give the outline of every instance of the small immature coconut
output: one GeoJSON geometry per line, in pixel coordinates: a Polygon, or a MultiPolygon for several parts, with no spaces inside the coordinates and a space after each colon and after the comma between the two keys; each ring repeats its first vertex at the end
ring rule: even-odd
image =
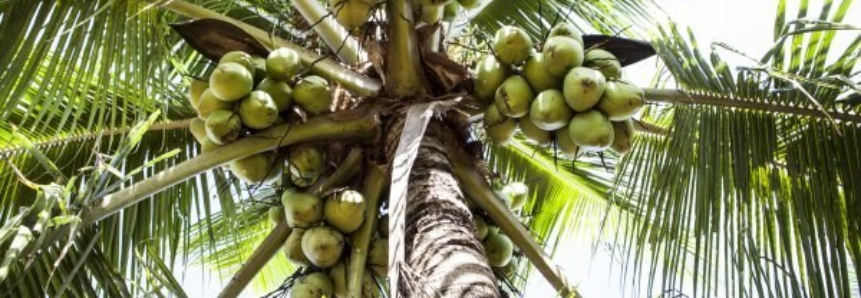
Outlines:
{"type": "Polygon", "coordinates": [[[338,231],[328,226],[320,226],[308,229],[302,238],[302,249],[314,265],[323,268],[328,268],[334,266],[339,260],[342,254],[345,242],[344,236],[338,231]]]}
{"type": "Polygon", "coordinates": [[[529,197],[529,189],[527,185],[521,182],[515,182],[507,185],[500,191],[506,194],[510,199],[509,208],[514,211],[520,210],[524,206],[527,201],[529,197]]]}
{"type": "Polygon", "coordinates": [[[598,70],[609,80],[617,80],[621,78],[622,74],[622,67],[618,59],[611,53],[602,49],[594,49],[586,52],[584,62],[584,66],[598,70]]]}
{"type": "Polygon", "coordinates": [[[320,272],[316,272],[302,278],[296,283],[293,286],[290,290],[290,298],[313,298],[332,297],[334,289],[333,282],[327,274],[320,272]]]}
{"type": "Polygon", "coordinates": [[[584,112],[596,105],[605,91],[607,83],[603,75],[598,71],[593,69],[581,67],[578,67],[571,70],[565,77],[563,90],[565,99],[569,107],[577,112],[584,112]]]}
{"type": "Polygon", "coordinates": [[[483,119],[485,132],[492,142],[499,145],[505,145],[510,141],[516,132],[517,122],[513,119],[502,115],[495,104],[490,104],[484,114],[484,118],[483,119]]]}
{"type": "Polygon", "coordinates": [[[198,118],[194,118],[189,125],[189,129],[192,134],[199,143],[203,143],[203,140],[207,138],[206,134],[205,121],[198,118]]]}
{"type": "Polygon", "coordinates": [[[302,239],[306,231],[305,229],[292,229],[292,230],[285,243],[283,249],[285,255],[289,261],[293,264],[297,266],[304,267],[309,267],[311,264],[311,262],[305,254],[302,248],[302,239]]]}
{"type": "Polygon", "coordinates": [[[275,206],[268,209],[268,215],[270,222],[274,225],[276,225],[280,223],[285,220],[285,215],[284,210],[282,206],[275,206]]]}
{"type": "Polygon", "coordinates": [[[566,126],[570,120],[574,113],[567,105],[563,93],[555,89],[551,89],[540,93],[531,104],[530,110],[528,116],[535,126],[549,132],[566,126]]]}
{"type": "Polygon", "coordinates": [[[234,105],[232,102],[226,102],[219,99],[211,92],[211,89],[207,89],[201,94],[200,99],[197,105],[196,109],[198,113],[198,118],[202,120],[206,120],[213,112],[221,110],[232,110],[234,105]]]}
{"type": "Polygon", "coordinates": [[[632,139],[635,133],[632,119],[628,119],[620,122],[612,122],[614,130],[614,139],[613,143],[610,148],[614,151],[620,154],[625,154],[631,150],[632,144],[632,139]]]}
{"type": "Polygon", "coordinates": [[[330,277],[333,282],[333,290],[334,297],[343,298],[348,298],[347,270],[343,259],[336,264],[331,268],[330,268],[328,273],[330,277]]]}
{"type": "Polygon", "coordinates": [[[192,106],[196,109],[202,95],[209,87],[208,81],[200,80],[196,79],[192,79],[189,88],[189,99],[192,106]]]}
{"type": "Polygon", "coordinates": [[[510,72],[510,68],[506,65],[502,64],[492,55],[486,55],[476,67],[475,71],[476,75],[474,86],[475,95],[481,99],[486,103],[493,99],[499,86],[506,80],[510,72]]]}
{"type": "Polygon", "coordinates": [[[383,216],[378,220],[377,229],[377,231],[380,237],[383,238],[388,238],[389,234],[389,215],[387,214],[383,216]]]}
{"type": "Polygon", "coordinates": [[[495,104],[501,113],[506,116],[514,118],[519,118],[525,116],[529,111],[530,106],[534,98],[534,94],[531,89],[527,81],[521,76],[515,75],[506,79],[503,83],[497,90],[495,97],[495,104]]]}
{"type": "Polygon", "coordinates": [[[307,228],[312,226],[321,221],[323,217],[323,201],[318,197],[311,194],[289,191],[283,193],[282,198],[282,202],[285,212],[285,217],[290,228],[307,228]]]}
{"type": "Polygon", "coordinates": [[[253,75],[246,67],[237,63],[230,62],[219,65],[213,72],[210,77],[210,89],[215,96],[219,99],[228,102],[232,102],[240,100],[251,92],[254,86],[253,75]]]}
{"type": "Polygon", "coordinates": [[[389,268],[388,265],[388,238],[379,238],[372,241],[369,247],[367,263],[371,270],[380,275],[385,276],[389,268]]]}
{"type": "Polygon", "coordinates": [[[329,2],[331,3],[330,9],[338,22],[340,24],[349,30],[355,28],[363,26],[371,17],[371,5],[363,0],[333,0],[329,2]]]}
{"type": "Polygon", "coordinates": [[[268,93],[277,106],[279,113],[288,110],[292,106],[293,100],[293,89],[288,83],[265,77],[255,89],[268,93]]]}
{"type": "Polygon", "coordinates": [[[240,51],[232,51],[223,55],[219,61],[219,65],[227,63],[236,63],[241,65],[245,67],[250,73],[254,74],[256,70],[256,66],[252,56],[244,52],[240,51]]]}
{"type": "Polygon", "coordinates": [[[455,20],[460,10],[461,5],[457,2],[453,2],[446,5],[445,5],[443,13],[443,20],[446,21],[451,22],[455,20]]]}
{"type": "Polygon", "coordinates": [[[271,153],[260,153],[232,161],[229,165],[230,171],[236,176],[247,183],[256,184],[271,180],[280,177],[281,173],[281,167],[276,166],[276,163],[274,157],[271,153]]]}
{"type": "Polygon", "coordinates": [[[324,215],[328,224],[344,233],[351,233],[357,230],[363,222],[366,202],[362,194],[353,190],[347,190],[335,194],[326,200],[324,207],[324,215]]]}
{"type": "Polygon", "coordinates": [[[554,132],[556,143],[556,147],[562,155],[570,158],[575,158],[579,155],[580,147],[572,141],[568,132],[568,128],[567,126],[554,132]]]}
{"type": "Polygon", "coordinates": [[[512,260],[514,247],[512,241],[505,235],[501,233],[495,233],[487,236],[483,243],[485,250],[485,254],[491,266],[496,267],[504,267],[512,260]]]}
{"type": "Polygon", "coordinates": [[[520,130],[527,138],[529,140],[539,145],[548,145],[551,141],[551,136],[550,132],[544,130],[536,126],[531,119],[531,117],[524,117],[520,118],[518,122],[520,130]]]}
{"type": "Polygon", "coordinates": [[[278,107],[270,95],[263,91],[253,91],[239,103],[238,109],[238,113],[243,124],[248,127],[254,129],[264,129],[273,125],[279,116],[278,107]]]}
{"type": "Polygon", "coordinates": [[[578,29],[572,25],[567,23],[562,22],[554,26],[550,31],[548,35],[548,39],[555,36],[562,36],[569,37],[573,39],[579,43],[579,44],[584,45],[584,43],[582,35],[578,29]]]}
{"type": "Polygon", "coordinates": [[[476,236],[478,240],[483,241],[488,235],[489,231],[488,224],[480,217],[476,216],[473,220],[475,225],[476,231],[476,236]]]}
{"type": "Polygon", "coordinates": [[[267,76],[277,80],[284,81],[290,80],[299,73],[301,66],[301,62],[298,53],[291,49],[287,48],[280,48],[270,53],[266,60],[266,70],[267,76]]]}
{"type": "Polygon", "coordinates": [[[328,82],[320,76],[308,76],[299,81],[295,86],[293,96],[294,102],[307,112],[313,115],[317,115],[331,111],[334,98],[333,97],[328,82]]]}
{"type": "Polygon", "coordinates": [[[309,186],[315,182],[324,169],[326,160],[325,153],[313,145],[307,144],[294,146],[289,149],[286,162],[293,182],[299,186],[309,186]]]}
{"type": "Polygon", "coordinates": [[[220,145],[224,145],[234,141],[238,138],[242,127],[240,117],[232,111],[218,110],[209,115],[205,122],[206,133],[208,138],[215,143],[220,145]]]}
{"type": "Polygon", "coordinates": [[[613,143],[614,133],[612,124],[606,116],[597,110],[592,110],[587,112],[578,114],[573,117],[568,127],[569,136],[573,142],[585,150],[590,151],[601,151],[607,148],[613,143]]]}
{"type": "Polygon", "coordinates": [[[563,78],[553,76],[549,73],[548,68],[545,64],[544,57],[540,54],[534,54],[527,60],[523,70],[523,75],[531,86],[534,92],[541,92],[550,89],[554,89],[561,88],[563,80],[563,78]]]}
{"type": "Polygon", "coordinates": [[[548,38],[543,48],[542,54],[549,73],[554,76],[559,77],[564,77],[570,69],[581,66],[584,59],[584,51],[582,45],[572,38],[564,36],[556,36],[548,38]]]}
{"type": "Polygon", "coordinates": [[[478,7],[483,2],[480,0],[457,0],[457,3],[464,8],[469,10],[470,9],[474,9],[478,7]]]}
{"type": "Polygon", "coordinates": [[[645,104],[644,93],[642,89],[632,84],[617,81],[607,83],[607,87],[605,92],[600,100],[598,104],[598,109],[604,112],[611,121],[621,121],[629,119],[635,115],[645,104]]]}
{"type": "Polygon", "coordinates": [[[532,51],[533,44],[531,39],[527,33],[522,28],[511,26],[504,26],[496,32],[493,43],[493,50],[499,61],[504,64],[511,65],[518,64],[528,59],[532,51]]]}

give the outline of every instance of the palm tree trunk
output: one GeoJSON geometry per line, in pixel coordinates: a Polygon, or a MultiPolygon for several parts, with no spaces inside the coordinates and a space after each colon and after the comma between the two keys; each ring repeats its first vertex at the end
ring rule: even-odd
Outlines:
{"type": "Polygon", "coordinates": [[[410,177],[406,218],[406,261],[409,267],[406,282],[401,288],[402,297],[458,297],[500,297],[493,274],[484,255],[480,241],[476,238],[471,214],[463,200],[463,195],[453,174],[453,169],[448,159],[442,136],[446,131],[443,125],[437,122],[431,122],[422,143],[410,177]]]}

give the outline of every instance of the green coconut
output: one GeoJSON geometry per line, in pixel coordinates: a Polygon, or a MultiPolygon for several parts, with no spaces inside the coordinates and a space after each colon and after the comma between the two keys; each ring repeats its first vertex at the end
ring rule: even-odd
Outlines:
{"type": "Polygon", "coordinates": [[[377,225],[377,231],[380,237],[383,238],[388,238],[389,234],[389,215],[387,214],[379,218],[377,225]]]}
{"type": "Polygon", "coordinates": [[[610,148],[614,151],[620,154],[625,154],[631,150],[632,144],[632,140],[635,133],[633,122],[631,119],[629,119],[619,122],[612,122],[614,130],[614,140],[610,148]]]}
{"type": "Polygon", "coordinates": [[[326,157],[323,151],[312,145],[305,144],[294,146],[289,149],[288,156],[286,161],[292,180],[296,185],[304,187],[309,186],[315,182],[325,167],[326,157]]]}
{"type": "Polygon", "coordinates": [[[455,20],[460,10],[461,6],[458,2],[453,2],[446,5],[445,5],[443,13],[443,20],[449,22],[451,22],[455,20]]]}
{"type": "Polygon", "coordinates": [[[241,65],[247,69],[253,75],[256,71],[256,65],[251,55],[241,51],[231,51],[222,56],[218,64],[221,65],[228,63],[236,63],[241,65]]]}
{"type": "Polygon", "coordinates": [[[507,185],[500,191],[505,194],[506,194],[509,199],[509,208],[514,211],[520,210],[524,206],[527,201],[529,197],[529,189],[527,185],[521,182],[515,182],[507,185]]]}
{"type": "Polygon", "coordinates": [[[379,238],[372,241],[369,247],[367,263],[369,268],[379,275],[385,276],[389,268],[388,265],[388,239],[384,238],[379,238]]]}
{"type": "Polygon", "coordinates": [[[274,157],[271,153],[260,153],[232,161],[229,165],[230,171],[236,176],[247,183],[256,184],[272,180],[281,176],[281,167],[278,167],[274,157]]]}
{"type": "Polygon", "coordinates": [[[320,272],[316,272],[303,277],[296,282],[290,290],[290,298],[313,298],[332,297],[334,290],[333,280],[327,274],[320,272]]]}
{"type": "Polygon", "coordinates": [[[287,48],[280,48],[270,53],[266,60],[266,72],[268,77],[282,81],[287,81],[293,79],[299,72],[301,68],[301,63],[299,55],[294,50],[287,48]]]}
{"type": "Polygon", "coordinates": [[[277,106],[279,112],[283,112],[287,110],[292,106],[293,100],[293,89],[288,83],[265,77],[255,89],[268,93],[277,106]]]}
{"type": "Polygon", "coordinates": [[[528,117],[536,127],[549,132],[563,127],[567,125],[574,113],[567,105],[563,93],[554,89],[550,89],[539,94],[532,103],[529,112],[528,117]]]}
{"type": "Polygon", "coordinates": [[[600,71],[607,79],[612,81],[620,79],[622,76],[622,67],[618,59],[611,53],[602,49],[594,49],[586,52],[584,63],[584,67],[592,68],[600,71]]]}
{"type": "Polygon", "coordinates": [[[252,57],[255,66],[253,74],[255,84],[259,84],[263,80],[266,78],[266,58],[258,56],[254,56],[252,57]]]}
{"type": "Polygon", "coordinates": [[[327,199],[324,206],[324,215],[328,224],[344,233],[351,233],[357,230],[361,225],[364,219],[364,215],[366,206],[366,202],[362,194],[353,190],[345,190],[334,195],[327,199]]]}
{"type": "Polygon", "coordinates": [[[591,151],[601,151],[607,148],[613,143],[614,135],[613,126],[609,119],[602,113],[596,110],[590,110],[590,111],[578,114],[574,116],[569,124],[568,129],[569,136],[573,142],[584,150],[591,151]]]}
{"type": "Polygon", "coordinates": [[[209,139],[215,143],[220,145],[224,145],[234,141],[238,138],[242,128],[242,124],[238,115],[231,111],[220,110],[214,112],[207,117],[205,124],[206,134],[209,139]]]}
{"type": "Polygon", "coordinates": [[[528,82],[534,92],[541,92],[550,89],[557,89],[562,87],[563,78],[552,76],[548,70],[548,68],[545,64],[543,55],[537,53],[530,56],[530,57],[526,62],[523,69],[523,75],[528,82]]]}
{"type": "Polygon", "coordinates": [[[488,225],[485,221],[485,220],[480,217],[477,216],[473,218],[473,219],[475,226],[475,233],[477,238],[481,241],[482,241],[488,236],[489,230],[488,225]]]}
{"type": "Polygon", "coordinates": [[[239,101],[251,92],[254,86],[253,74],[244,66],[238,63],[228,62],[219,65],[213,72],[210,77],[210,89],[215,97],[221,100],[229,102],[239,101]]]}
{"type": "Polygon", "coordinates": [[[192,134],[199,143],[203,143],[203,140],[207,138],[206,134],[205,121],[198,118],[195,118],[190,121],[189,129],[192,134]]]}
{"type": "Polygon", "coordinates": [[[457,3],[461,6],[466,9],[474,9],[480,6],[482,2],[481,0],[457,0],[457,3]]]}
{"type": "Polygon", "coordinates": [[[199,103],[202,95],[209,87],[208,81],[200,80],[196,79],[192,79],[189,86],[189,99],[191,104],[193,108],[197,109],[199,103]]]}
{"type": "MultiPolygon", "coordinates": [[[[420,20],[424,23],[429,24],[433,24],[439,22],[443,19],[444,15],[444,7],[436,6],[422,6],[420,13],[420,20]]],[[[444,5],[448,7],[448,4],[444,5]]]]}
{"type": "Polygon", "coordinates": [[[198,118],[205,120],[215,111],[224,110],[228,111],[233,109],[234,103],[230,102],[226,102],[219,99],[212,93],[211,89],[207,89],[201,94],[200,99],[197,105],[196,109],[198,113],[198,118]]]}
{"type": "Polygon", "coordinates": [[[333,296],[340,298],[348,298],[347,267],[342,259],[337,264],[330,268],[328,273],[330,277],[333,282],[333,296]]]}
{"type": "Polygon", "coordinates": [[[487,236],[483,243],[485,250],[485,254],[491,267],[504,267],[512,260],[514,247],[512,241],[505,235],[501,233],[494,233],[487,236]]]}
{"type": "Polygon", "coordinates": [[[584,59],[584,54],[583,45],[572,38],[564,36],[555,36],[548,39],[543,48],[542,53],[546,67],[551,75],[558,77],[564,77],[570,69],[581,66],[584,59]]]}
{"type": "Polygon", "coordinates": [[[555,137],[556,144],[556,148],[561,152],[563,156],[576,159],[579,154],[580,149],[579,146],[572,141],[568,132],[568,128],[567,126],[558,130],[553,133],[555,137]]]}
{"type": "Polygon", "coordinates": [[[334,99],[327,81],[321,77],[317,76],[308,76],[299,81],[295,86],[293,96],[294,102],[307,112],[313,115],[317,115],[331,111],[334,99]]]}
{"type": "Polygon", "coordinates": [[[293,264],[297,266],[304,267],[309,267],[312,263],[305,254],[302,248],[302,239],[306,231],[305,229],[294,228],[291,232],[286,241],[283,248],[284,253],[287,259],[293,264]]]}
{"type": "Polygon", "coordinates": [[[282,194],[282,202],[285,212],[285,217],[290,228],[308,228],[322,221],[323,217],[323,201],[318,197],[314,195],[299,192],[287,191],[282,194]]]}
{"type": "Polygon", "coordinates": [[[503,83],[497,90],[495,97],[495,104],[501,113],[506,116],[514,118],[519,118],[525,116],[529,111],[530,106],[535,96],[526,79],[519,75],[515,75],[506,79],[503,83]]]}
{"type": "Polygon", "coordinates": [[[518,64],[528,59],[532,52],[533,44],[531,39],[527,33],[521,28],[513,26],[504,26],[496,32],[493,42],[493,50],[498,60],[503,64],[512,65],[518,64]]]}
{"type": "Polygon", "coordinates": [[[559,36],[569,37],[573,39],[579,43],[579,44],[584,45],[584,43],[582,35],[578,29],[572,25],[567,23],[559,23],[553,27],[550,31],[548,35],[548,39],[552,37],[559,36]]]}
{"type": "Polygon", "coordinates": [[[302,238],[302,248],[305,254],[314,265],[321,268],[328,268],[333,266],[340,260],[344,247],[345,241],[344,237],[339,231],[327,226],[320,226],[308,229],[302,238]]]}
{"type": "Polygon", "coordinates": [[[501,145],[507,144],[515,134],[517,126],[517,122],[513,119],[502,115],[495,104],[490,104],[487,108],[484,114],[483,123],[484,121],[484,128],[487,135],[493,143],[501,145]]]}
{"type": "Polygon", "coordinates": [[[507,78],[510,72],[510,67],[500,63],[492,54],[484,57],[476,67],[476,77],[474,85],[474,89],[475,95],[486,103],[492,101],[496,93],[497,89],[507,78]]]}
{"type": "Polygon", "coordinates": [[[611,121],[621,121],[629,119],[635,115],[645,104],[645,99],[643,90],[635,85],[619,81],[607,83],[606,91],[604,93],[598,104],[598,109],[604,112],[611,121]]]}
{"type": "Polygon", "coordinates": [[[524,117],[519,119],[518,123],[520,130],[527,139],[532,142],[539,145],[548,145],[551,141],[551,136],[550,132],[544,130],[536,126],[530,118],[531,117],[524,117]]]}
{"type": "Polygon", "coordinates": [[[331,7],[330,8],[335,16],[335,20],[347,29],[351,29],[363,26],[371,17],[371,5],[363,0],[330,0],[331,7]]]}
{"type": "Polygon", "coordinates": [[[278,107],[269,94],[263,91],[253,91],[239,103],[238,109],[238,113],[243,124],[248,127],[254,129],[264,129],[273,125],[279,116],[279,112],[278,107]]]}
{"type": "Polygon", "coordinates": [[[284,221],[285,221],[285,215],[284,210],[282,206],[275,206],[268,209],[268,215],[270,222],[274,225],[276,225],[284,221]]]}
{"type": "Polygon", "coordinates": [[[571,70],[565,77],[563,91],[565,99],[569,107],[577,112],[583,112],[589,110],[598,103],[605,91],[607,83],[603,75],[598,71],[593,69],[582,67],[578,67],[571,70]]]}

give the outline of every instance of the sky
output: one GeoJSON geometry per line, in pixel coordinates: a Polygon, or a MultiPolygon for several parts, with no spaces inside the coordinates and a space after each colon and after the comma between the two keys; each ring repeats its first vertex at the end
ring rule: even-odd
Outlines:
{"type": "MultiPolygon", "coordinates": [[[[711,42],[723,42],[753,57],[759,58],[772,46],[773,24],[778,0],[656,0],[661,6],[679,25],[692,27],[701,47],[707,48],[711,42]]],[[[578,286],[578,291],[586,297],[623,297],[620,274],[621,264],[613,261],[607,252],[600,250],[593,254],[590,241],[579,240],[560,244],[560,248],[555,257],[555,262],[561,266],[571,282],[578,286]]],[[[205,272],[197,268],[187,268],[183,283],[190,297],[211,297],[216,295],[223,285],[214,278],[207,278],[205,272]]],[[[626,78],[642,86],[647,86],[655,73],[655,61],[651,59],[626,68],[626,78]]],[[[529,280],[524,297],[554,297],[554,291],[536,271],[529,280]]],[[[846,19],[850,21],[855,20],[855,25],[861,25],[861,6],[856,3],[855,8],[846,19]]],[[[842,48],[849,43],[851,35],[842,35],[837,43],[842,48]]],[[[790,6],[788,10],[794,12],[799,0],[789,0],[790,6]]],[[[811,0],[811,7],[818,7],[819,0],[811,0]]],[[[247,290],[242,297],[257,297],[247,290]]],[[[819,11],[813,11],[810,15],[817,15],[819,11]]]]}

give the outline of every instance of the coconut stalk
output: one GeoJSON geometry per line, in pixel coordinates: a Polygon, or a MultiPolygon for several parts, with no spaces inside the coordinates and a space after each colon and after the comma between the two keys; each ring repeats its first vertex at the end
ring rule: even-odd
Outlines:
{"type": "Polygon", "coordinates": [[[418,96],[426,93],[429,87],[422,71],[423,67],[421,63],[418,42],[414,29],[415,25],[412,0],[389,0],[387,4],[387,15],[391,16],[388,21],[387,34],[388,38],[386,56],[385,71],[388,82],[385,87],[391,95],[403,97],[408,96],[418,96]]]}
{"type": "Polygon", "coordinates": [[[367,60],[367,55],[360,45],[357,39],[351,36],[347,30],[334,19],[333,15],[316,0],[291,0],[292,6],[297,9],[307,22],[313,26],[313,28],[328,46],[331,50],[335,51],[339,58],[344,62],[348,64],[355,65],[367,60]]]}
{"type": "Polygon", "coordinates": [[[220,165],[258,153],[301,142],[316,141],[336,139],[374,139],[379,132],[379,120],[375,117],[370,116],[352,120],[338,121],[323,116],[313,118],[306,123],[294,125],[286,124],[271,128],[254,136],[246,137],[224,146],[199,155],[161,173],[106,196],[96,205],[91,207],[82,217],[85,226],[103,219],[156,193],[220,165]]]}
{"type": "MultiPolygon", "coordinates": [[[[376,96],[382,88],[381,81],[369,78],[339,64],[331,59],[321,56],[304,47],[297,45],[277,36],[272,35],[265,31],[245,23],[196,5],[180,0],[163,1],[159,0],[148,0],[158,6],[182,15],[195,19],[216,19],[230,23],[245,31],[269,49],[283,48],[289,48],[297,52],[303,63],[311,66],[311,72],[330,80],[339,82],[343,87],[349,90],[356,96],[376,96]]],[[[342,53],[347,56],[357,56],[359,52],[349,53],[343,49],[342,53]]]]}
{"type": "MultiPolygon", "coordinates": [[[[250,282],[269,261],[277,253],[291,233],[291,229],[287,226],[286,222],[280,222],[270,233],[264,241],[257,247],[253,253],[218,296],[224,298],[237,297],[247,286],[250,282]]],[[[314,186],[309,189],[309,193],[319,196],[335,187],[346,184],[350,180],[357,175],[362,164],[363,156],[361,149],[353,149],[348,154],[344,161],[335,171],[332,175],[320,179],[314,186]]]]}
{"type": "Polygon", "coordinates": [[[482,176],[475,170],[473,165],[460,149],[450,147],[449,154],[454,171],[460,182],[463,191],[473,199],[493,220],[500,228],[524,254],[555,289],[560,297],[582,297],[566,279],[561,269],[556,266],[542,248],[532,237],[530,233],[490,187],[482,176]]]}
{"type": "Polygon", "coordinates": [[[377,165],[369,165],[367,169],[362,193],[365,198],[367,207],[365,211],[364,220],[359,229],[351,235],[352,250],[347,269],[347,281],[349,298],[362,298],[363,279],[365,275],[369,245],[377,226],[380,198],[387,181],[385,170],[386,167],[377,165]]]}

